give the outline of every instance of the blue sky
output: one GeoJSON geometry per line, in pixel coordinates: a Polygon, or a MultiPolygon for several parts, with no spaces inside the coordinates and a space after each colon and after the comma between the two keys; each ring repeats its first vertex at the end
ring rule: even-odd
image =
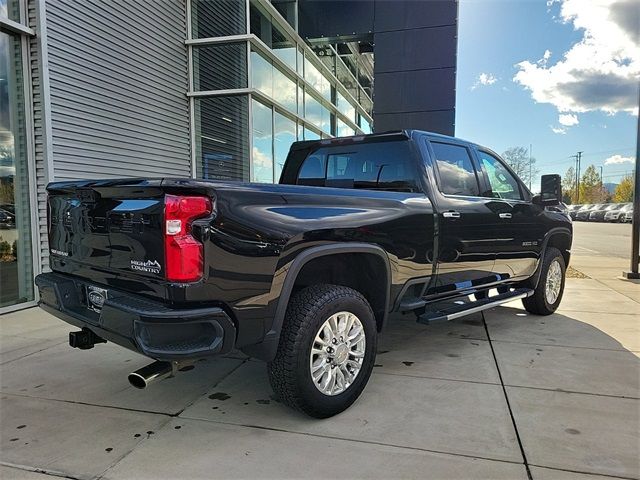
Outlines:
{"type": "Polygon", "coordinates": [[[605,0],[561,0],[548,3],[542,0],[460,0],[459,11],[456,135],[487,146],[500,153],[512,146],[531,146],[541,173],[564,173],[575,161],[569,157],[583,150],[583,171],[589,164],[604,165],[604,182],[617,182],[621,175],[632,170],[635,153],[637,117],[631,110],[637,107],[637,84],[640,73],[640,47],[638,43],[638,7],[628,0],[611,3],[605,0]]]}

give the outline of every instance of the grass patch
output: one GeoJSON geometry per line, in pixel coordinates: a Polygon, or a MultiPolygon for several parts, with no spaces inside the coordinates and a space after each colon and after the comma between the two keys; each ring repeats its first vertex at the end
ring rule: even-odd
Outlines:
{"type": "Polygon", "coordinates": [[[590,277],[570,266],[569,266],[566,271],[566,278],[573,278],[586,279],[590,278],[590,277]]]}

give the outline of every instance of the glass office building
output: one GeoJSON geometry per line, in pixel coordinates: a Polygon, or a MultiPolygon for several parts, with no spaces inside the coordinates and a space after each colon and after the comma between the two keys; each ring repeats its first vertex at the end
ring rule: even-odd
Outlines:
{"type": "Polygon", "coordinates": [[[190,100],[193,123],[193,152],[197,178],[277,183],[290,145],[295,141],[371,133],[373,102],[353,71],[359,60],[356,55],[340,55],[334,45],[323,45],[320,57],[296,32],[296,8],[282,3],[272,3],[267,0],[192,0],[190,8],[189,55],[191,78],[190,100]]]}

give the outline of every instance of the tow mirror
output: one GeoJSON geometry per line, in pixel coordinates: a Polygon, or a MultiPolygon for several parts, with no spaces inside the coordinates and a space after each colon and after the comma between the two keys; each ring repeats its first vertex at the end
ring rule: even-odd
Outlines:
{"type": "Polygon", "coordinates": [[[554,174],[550,175],[543,175],[541,178],[541,193],[533,197],[533,202],[543,206],[554,206],[560,204],[562,200],[562,188],[560,175],[554,174]]]}

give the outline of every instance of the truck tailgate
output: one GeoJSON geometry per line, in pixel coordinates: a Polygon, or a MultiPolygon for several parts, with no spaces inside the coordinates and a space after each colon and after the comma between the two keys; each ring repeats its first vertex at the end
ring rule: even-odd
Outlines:
{"type": "Polygon", "coordinates": [[[157,279],[163,278],[164,268],[163,222],[164,214],[164,193],[160,185],[161,181],[120,180],[100,182],[72,182],[61,184],[49,189],[48,211],[49,217],[49,242],[52,259],[81,267],[87,267],[125,277],[147,277],[157,279]]]}

